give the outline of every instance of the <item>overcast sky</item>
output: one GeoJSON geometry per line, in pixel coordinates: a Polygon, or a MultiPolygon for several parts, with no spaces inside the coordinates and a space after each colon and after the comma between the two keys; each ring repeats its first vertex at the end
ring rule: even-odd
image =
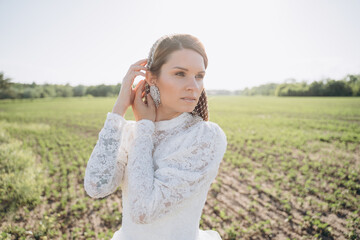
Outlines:
{"type": "MultiPolygon", "coordinates": [[[[104,1],[84,0],[69,1],[41,0],[28,1],[22,0],[11,1],[0,0],[0,70],[14,82],[29,83],[35,82],[39,84],[50,83],[77,85],[117,84],[121,82],[130,65],[142,58],[146,58],[153,43],[162,35],[176,33],[189,33],[199,38],[205,46],[210,61],[204,81],[206,89],[222,89],[235,90],[271,82],[279,83],[289,78],[310,82],[328,77],[338,79],[350,74],[360,74],[360,0],[298,0],[294,1],[276,0],[221,1],[203,0],[160,1],[140,0],[108,0],[104,1]]],[[[143,78],[138,77],[135,82],[143,78]]]]}

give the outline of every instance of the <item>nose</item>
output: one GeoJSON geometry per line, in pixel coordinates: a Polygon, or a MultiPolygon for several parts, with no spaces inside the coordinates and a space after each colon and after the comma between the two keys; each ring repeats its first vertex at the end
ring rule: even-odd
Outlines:
{"type": "Polygon", "coordinates": [[[195,76],[191,76],[193,77],[189,77],[189,79],[187,81],[186,89],[188,90],[192,90],[192,91],[200,89],[200,87],[201,87],[199,82],[197,81],[195,76]]]}

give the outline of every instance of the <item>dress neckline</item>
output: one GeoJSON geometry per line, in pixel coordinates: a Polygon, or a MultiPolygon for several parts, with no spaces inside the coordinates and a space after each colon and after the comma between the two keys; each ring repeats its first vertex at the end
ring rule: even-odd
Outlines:
{"type": "Polygon", "coordinates": [[[156,130],[160,131],[172,129],[176,127],[181,125],[189,120],[193,117],[190,113],[186,112],[184,112],[182,113],[176,117],[173,118],[169,120],[164,120],[155,122],[154,121],[156,130]]]}

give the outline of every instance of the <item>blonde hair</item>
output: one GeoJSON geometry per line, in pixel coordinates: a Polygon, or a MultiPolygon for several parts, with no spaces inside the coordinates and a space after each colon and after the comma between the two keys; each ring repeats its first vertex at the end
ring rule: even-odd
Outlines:
{"type": "MultiPolygon", "coordinates": [[[[162,65],[166,63],[169,55],[173,52],[177,50],[186,49],[190,49],[195,51],[203,57],[206,70],[208,63],[208,59],[203,44],[199,40],[199,39],[189,34],[174,34],[172,35],[166,35],[160,38],[155,42],[150,50],[147,66],[149,70],[154,76],[159,77],[162,65]]],[[[204,121],[208,121],[209,116],[207,100],[207,96],[204,88],[196,106],[191,113],[192,115],[196,115],[201,117],[204,121]]],[[[147,95],[149,87],[146,82],[147,95]]]]}

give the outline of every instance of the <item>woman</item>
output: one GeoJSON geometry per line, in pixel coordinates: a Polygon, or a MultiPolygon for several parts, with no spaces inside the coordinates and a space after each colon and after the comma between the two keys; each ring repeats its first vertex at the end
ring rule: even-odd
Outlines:
{"type": "Polygon", "coordinates": [[[88,195],[94,198],[102,198],[114,192],[120,184],[122,191],[123,216],[121,228],[114,233],[113,240],[141,240],[145,239],[168,240],[217,240],[221,238],[216,230],[199,230],[199,223],[210,185],[217,175],[219,166],[227,147],[227,139],[221,128],[215,123],[208,121],[207,101],[203,81],[207,64],[207,57],[203,46],[196,37],[186,34],[177,34],[162,37],[152,46],[148,59],[141,60],[132,65],[123,80],[120,92],[112,111],[108,113],[104,126],[99,134],[99,138],[87,164],[85,173],[84,186],[88,195]],[[136,121],[125,120],[124,116],[128,106],[132,106],[136,121]],[[134,78],[140,75],[146,77],[132,89],[134,78]]]}

